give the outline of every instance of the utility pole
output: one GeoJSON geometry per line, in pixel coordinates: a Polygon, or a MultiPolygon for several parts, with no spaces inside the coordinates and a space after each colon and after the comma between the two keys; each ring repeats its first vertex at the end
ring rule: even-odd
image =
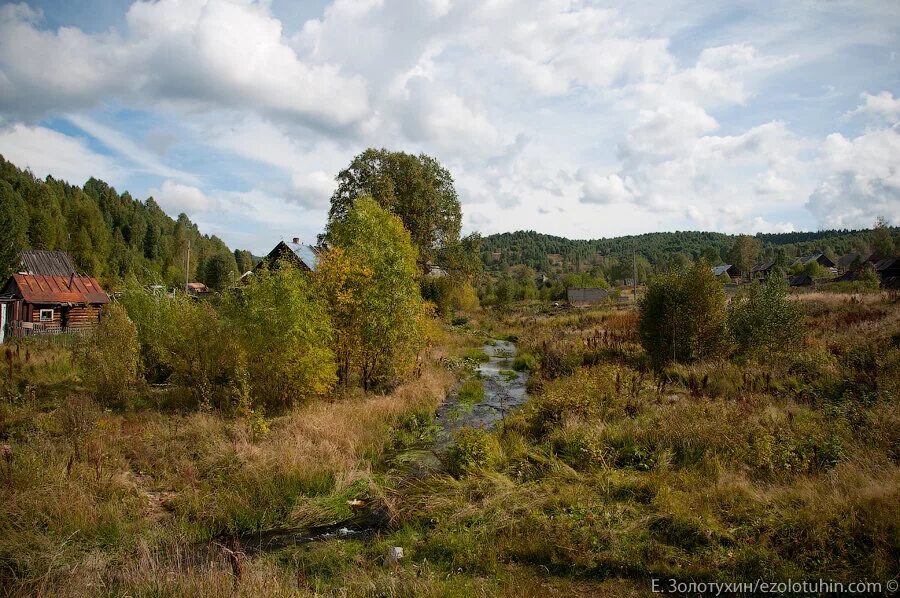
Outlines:
{"type": "Polygon", "coordinates": [[[189,292],[189,285],[188,287],[189,282],[190,262],[190,241],[188,238],[186,255],[185,272],[185,293],[188,294],[189,292]]]}

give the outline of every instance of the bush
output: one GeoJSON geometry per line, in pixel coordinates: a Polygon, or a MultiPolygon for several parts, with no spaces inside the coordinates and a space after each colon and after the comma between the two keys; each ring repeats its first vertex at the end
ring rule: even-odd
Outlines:
{"type": "Polygon", "coordinates": [[[331,349],[332,327],[324,302],[315,294],[306,274],[286,265],[273,272],[263,271],[254,276],[249,284],[242,288],[240,295],[229,295],[223,307],[231,331],[243,350],[253,403],[280,408],[297,401],[327,392],[337,379],[334,355],[331,349]]]}
{"type": "Polygon", "coordinates": [[[656,276],[650,280],[646,293],[640,302],[639,336],[642,344],[655,366],[660,367],[670,361],[689,361],[710,355],[721,346],[726,316],[724,291],[706,262],[702,260],[690,267],[656,276]]]}
{"type": "Polygon", "coordinates": [[[169,382],[188,390],[191,406],[224,406],[230,400],[242,357],[237,341],[242,336],[225,331],[216,310],[208,301],[198,302],[184,295],[178,295],[173,298],[149,294],[138,287],[123,293],[122,303],[136,325],[145,375],[149,380],[160,383],[169,382]]]}
{"type": "Polygon", "coordinates": [[[82,380],[100,402],[109,405],[124,405],[133,394],[141,378],[139,374],[140,352],[135,324],[129,318],[123,307],[116,304],[110,304],[105,308],[100,322],[96,329],[78,340],[75,349],[75,358],[82,380]]]}
{"type": "Polygon", "coordinates": [[[468,405],[472,405],[484,401],[484,387],[482,381],[476,378],[473,378],[468,380],[461,386],[458,394],[460,403],[468,405]]]}
{"type": "Polygon", "coordinates": [[[491,434],[482,429],[476,428],[463,428],[454,435],[454,443],[446,455],[446,462],[449,472],[455,476],[465,475],[475,470],[489,467],[499,462],[501,457],[499,443],[491,434]]]}
{"type": "Polygon", "coordinates": [[[538,366],[538,361],[534,356],[529,353],[519,353],[513,361],[512,368],[516,371],[532,371],[538,366]]]}
{"type": "Polygon", "coordinates": [[[745,291],[731,302],[728,311],[728,329],[739,353],[749,355],[761,355],[786,352],[794,348],[802,335],[800,327],[801,314],[798,306],[787,299],[787,284],[781,277],[770,277],[766,283],[749,285],[745,291]]]}

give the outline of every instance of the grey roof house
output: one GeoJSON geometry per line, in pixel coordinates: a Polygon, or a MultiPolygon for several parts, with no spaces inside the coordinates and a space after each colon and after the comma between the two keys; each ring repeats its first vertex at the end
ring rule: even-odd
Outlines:
{"type": "Polygon", "coordinates": [[[571,287],[566,289],[568,303],[572,305],[586,305],[600,302],[606,299],[609,294],[606,289],[596,288],[579,288],[571,287]]]}
{"type": "Polygon", "coordinates": [[[280,241],[255,267],[254,271],[264,268],[271,269],[276,269],[281,262],[285,261],[294,265],[302,270],[311,271],[315,271],[317,266],[318,258],[317,250],[312,246],[300,243],[300,239],[295,237],[291,242],[280,241]]]}
{"type": "Polygon", "coordinates": [[[739,278],[741,274],[737,267],[733,265],[727,264],[724,264],[712,267],[713,274],[718,277],[724,274],[728,275],[731,278],[739,278]]]}

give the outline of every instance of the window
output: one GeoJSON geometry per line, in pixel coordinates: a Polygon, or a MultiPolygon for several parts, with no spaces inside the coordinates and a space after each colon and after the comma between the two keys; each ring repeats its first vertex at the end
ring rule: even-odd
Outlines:
{"type": "Polygon", "coordinates": [[[53,309],[40,309],[39,320],[42,322],[53,322],[54,311],[53,309]]]}

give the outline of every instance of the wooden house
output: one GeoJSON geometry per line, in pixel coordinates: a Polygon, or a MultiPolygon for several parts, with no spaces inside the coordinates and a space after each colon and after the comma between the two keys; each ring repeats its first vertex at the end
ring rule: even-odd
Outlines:
{"type": "Polygon", "coordinates": [[[95,278],[73,274],[69,277],[18,273],[12,275],[0,293],[0,341],[8,334],[17,337],[42,334],[54,334],[79,331],[93,327],[99,322],[103,306],[110,300],[95,278]]]}
{"type": "Polygon", "coordinates": [[[900,258],[886,258],[880,260],[874,264],[874,268],[881,280],[882,287],[892,289],[900,289],[900,258]]]}
{"type": "Polygon", "coordinates": [[[606,289],[596,288],[575,288],[571,287],[566,289],[568,304],[575,306],[583,306],[600,303],[606,299],[609,294],[606,289]]]}
{"type": "Polygon", "coordinates": [[[775,268],[776,263],[775,259],[770,261],[762,262],[752,266],[750,274],[752,279],[756,278],[760,278],[764,279],[769,277],[775,268]]]}
{"type": "Polygon", "coordinates": [[[300,239],[295,237],[290,243],[281,241],[255,266],[254,271],[264,268],[272,270],[278,268],[281,263],[289,263],[302,270],[307,271],[315,271],[318,260],[318,250],[314,247],[300,243],[300,239]]]}
{"type": "Polygon", "coordinates": [[[843,255],[836,259],[836,267],[839,273],[844,273],[850,271],[854,265],[861,265],[865,263],[869,260],[870,254],[864,254],[854,251],[843,255]]]}
{"type": "Polygon", "coordinates": [[[813,286],[814,282],[813,278],[811,276],[804,274],[794,275],[788,278],[788,283],[790,287],[808,287],[813,286]]]}
{"type": "Polygon", "coordinates": [[[791,265],[791,267],[798,266],[805,266],[813,262],[816,262],[823,267],[827,269],[835,268],[835,263],[822,253],[817,253],[797,258],[791,265]]]}
{"type": "Polygon", "coordinates": [[[198,299],[207,296],[210,292],[209,288],[204,283],[200,282],[190,282],[186,284],[186,291],[189,296],[193,298],[198,299]]]}
{"type": "Polygon", "coordinates": [[[741,278],[741,273],[737,266],[728,264],[724,264],[712,267],[713,274],[717,277],[724,275],[728,276],[732,281],[739,282],[741,278]]]}

